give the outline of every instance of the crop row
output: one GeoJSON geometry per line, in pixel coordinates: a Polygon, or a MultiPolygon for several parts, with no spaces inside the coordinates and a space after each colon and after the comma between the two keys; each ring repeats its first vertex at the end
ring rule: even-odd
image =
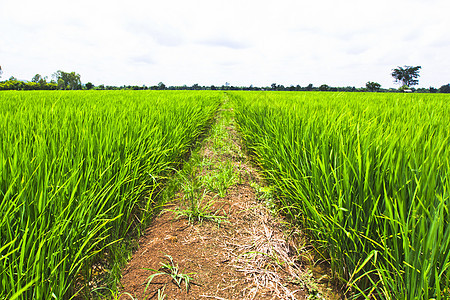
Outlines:
{"type": "Polygon", "coordinates": [[[5,92],[0,94],[0,221],[0,298],[23,299],[67,299],[80,292],[85,284],[89,284],[94,272],[103,272],[113,278],[119,271],[124,248],[122,239],[132,232],[137,233],[150,217],[155,206],[154,197],[172,168],[178,165],[217,109],[220,99],[216,93],[175,92],[76,92],[5,92]]]}
{"type": "Polygon", "coordinates": [[[276,186],[281,197],[281,207],[292,220],[303,224],[309,231],[319,250],[327,256],[335,276],[346,282],[353,296],[373,297],[385,299],[441,299],[449,297],[450,275],[450,161],[450,97],[443,95],[407,95],[332,93],[253,93],[237,92],[231,94],[236,107],[236,119],[247,146],[263,169],[268,180],[276,186]]]}

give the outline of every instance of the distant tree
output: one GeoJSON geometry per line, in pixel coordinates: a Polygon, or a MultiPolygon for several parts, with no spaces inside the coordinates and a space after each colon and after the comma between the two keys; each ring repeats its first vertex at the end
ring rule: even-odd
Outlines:
{"type": "Polygon", "coordinates": [[[163,82],[159,82],[158,85],[158,89],[161,90],[165,90],[166,88],[165,84],[163,82]]]}
{"type": "Polygon", "coordinates": [[[39,74],[36,74],[32,79],[31,81],[35,83],[37,83],[42,86],[43,86],[47,84],[47,80],[46,82],[47,77],[43,77],[39,74]]]}
{"type": "Polygon", "coordinates": [[[381,87],[382,86],[378,83],[376,82],[372,82],[370,81],[366,83],[366,86],[367,90],[373,92],[378,91],[381,87]]]}
{"type": "Polygon", "coordinates": [[[417,85],[418,83],[418,79],[415,79],[420,76],[419,73],[421,66],[411,67],[413,66],[406,66],[402,67],[398,67],[395,69],[393,69],[391,74],[394,78],[396,82],[400,82],[404,87],[405,85],[409,87],[413,85],[417,85]]]}
{"type": "Polygon", "coordinates": [[[7,80],[12,81],[18,81],[16,80],[18,79],[13,76],[12,76],[7,80]]]}
{"type": "Polygon", "coordinates": [[[430,90],[426,88],[418,88],[416,91],[416,92],[421,93],[430,93],[430,90]]]}
{"type": "Polygon", "coordinates": [[[192,85],[192,90],[200,90],[201,89],[199,85],[200,84],[195,83],[197,84],[192,85]]]}
{"type": "Polygon", "coordinates": [[[450,93],[450,84],[446,84],[448,85],[444,85],[440,87],[438,91],[440,92],[438,93],[450,93]]]}
{"type": "Polygon", "coordinates": [[[36,74],[32,79],[31,81],[37,83],[42,79],[42,76],[40,74],[36,74]]]}
{"type": "Polygon", "coordinates": [[[274,91],[277,89],[277,84],[276,83],[272,83],[271,86],[271,90],[274,91]]]}
{"type": "Polygon", "coordinates": [[[305,87],[305,91],[312,91],[313,89],[313,84],[307,84],[309,85],[305,87]]]}
{"type": "Polygon", "coordinates": [[[58,84],[58,89],[60,86],[60,78],[64,83],[64,89],[70,89],[74,90],[77,89],[81,89],[81,84],[80,75],[74,72],[70,72],[70,73],[59,70],[53,74],[53,77],[57,80],[58,84]]]}
{"type": "Polygon", "coordinates": [[[319,88],[320,91],[329,91],[330,89],[330,87],[326,84],[322,84],[319,88]]]}
{"type": "Polygon", "coordinates": [[[66,85],[63,79],[61,78],[60,77],[57,81],[57,89],[61,90],[66,89],[66,85]]]}
{"type": "Polygon", "coordinates": [[[87,82],[85,86],[87,90],[91,90],[94,86],[91,82],[87,82]]]}
{"type": "Polygon", "coordinates": [[[0,79],[3,73],[3,71],[0,65],[0,79]]]}
{"type": "Polygon", "coordinates": [[[429,90],[430,93],[437,93],[438,91],[439,90],[433,87],[430,87],[429,90]]]}
{"type": "Polygon", "coordinates": [[[348,92],[355,92],[358,90],[353,86],[348,86],[344,87],[340,87],[336,89],[339,91],[348,92]]]}

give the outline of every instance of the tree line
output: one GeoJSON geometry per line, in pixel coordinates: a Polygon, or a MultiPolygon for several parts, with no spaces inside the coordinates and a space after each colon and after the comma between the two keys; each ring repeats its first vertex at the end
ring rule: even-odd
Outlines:
{"type": "MultiPolygon", "coordinates": [[[[48,78],[37,74],[29,81],[18,80],[14,76],[5,81],[0,81],[0,90],[102,90],[226,90],[263,91],[317,91],[352,92],[409,92],[432,93],[450,93],[450,84],[444,85],[439,88],[421,88],[415,89],[413,86],[418,84],[420,66],[405,66],[393,69],[391,75],[397,82],[403,84],[399,89],[391,88],[386,89],[381,87],[379,83],[370,81],[366,83],[366,87],[357,88],[353,86],[339,87],[334,87],[324,84],[316,87],[309,83],[307,86],[294,85],[286,86],[274,83],[269,86],[234,86],[227,83],[225,85],[217,86],[213,85],[203,86],[198,84],[177,86],[167,86],[161,82],[157,85],[149,86],[125,85],[119,86],[103,85],[103,84],[96,86],[90,82],[82,85],[80,73],[72,72],[66,72],[59,70],[52,74],[52,80],[48,81],[48,78]]],[[[0,65],[0,79],[3,72],[0,65]]]]}
{"type": "MultiPolygon", "coordinates": [[[[66,72],[59,70],[52,75],[53,79],[51,81],[47,81],[48,78],[37,74],[29,81],[19,80],[12,75],[8,80],[0,82],[0,90],[75,90],[82,89],[86,86],[81,83],[81,75],[74,72],[66,72]]],[[[0,65],[0,79],[3,72],[0,65]]]]}

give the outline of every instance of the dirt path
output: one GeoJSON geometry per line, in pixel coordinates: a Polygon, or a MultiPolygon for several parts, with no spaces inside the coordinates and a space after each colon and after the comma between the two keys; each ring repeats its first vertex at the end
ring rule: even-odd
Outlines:
{"type": "Polygon", "coordinates": [[[319,284],[308,267],[311,262],[309,253],[300,232],[289,226],[279,217],[275,217],[267,207],[273,207],[275,201],[272,197],[269,188],[263,186],[257,172],[243,153],[239,138],[236,132],[230,104],[225,101],[211,130],[211,134],[186,165],[170,181],[168,191],[176,190],[166,208],[153,222],[139,242],[140,247],[123,271],[121,299],[228,299],[338,299],[327,292],[327,282],[319,284]]]}

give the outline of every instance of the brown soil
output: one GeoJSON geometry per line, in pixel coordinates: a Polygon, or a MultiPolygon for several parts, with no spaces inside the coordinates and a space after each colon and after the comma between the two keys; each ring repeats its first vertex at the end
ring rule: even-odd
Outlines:
{"type": "MultiPolygon", "coordinates": [[[[166,210],[156,217],[139,241],[139,248],[123,271],[121,299],[130,299],[129,294],[135,299],[158,299],[158,290],[166,295],[166,299],[304,299],[321,289],[325,290],[327,283],[321,284],[316,283],[308,266],[310,263],[301,233],[286,225],[282,218],[275,216],[267,209],[254,188],[254,183],[261,184],[258,174],[242,153],[239,139],[233,126],[227,127],[232,150],[225,153],[215,152],[212,140],[207,140],[200,152],[202,156],[217,162],[228,160],[233,163],[241,179],[240,182],[228,188],[226,197],[220,198],[216,197],[215,209],[220,209],[221,215],[226,215],[228,222],[220,224],[206,221],[190,224],[187,219],[177,219],[173,212],[166,210]],[[149,276],[156,273],[147,269],[160,269],[162,262],[168,262],[168,257],[164,255],[170,255],[182,274],[192,273],[188,292],[183,280],[180,288],[168,274],[155,276],[145,291],[149,276]]],[[[174,209],[180,205],[176,199],[183,195],[178,194],[173,202],[165,208],[174,209]]],[[[213,167],[202,172],[215,172],[214,163],[213,167]]],[[[332,299],[339,298],[330,294],[325,298],[332,299]]],[[[215,197],[214,193],[208,193],[207,198],[215,197]]]]}

